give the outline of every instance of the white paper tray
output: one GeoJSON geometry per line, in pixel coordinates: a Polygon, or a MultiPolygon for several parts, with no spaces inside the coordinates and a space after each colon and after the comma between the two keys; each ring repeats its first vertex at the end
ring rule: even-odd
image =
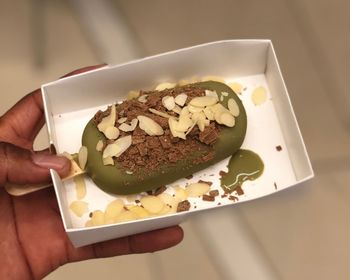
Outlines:
{"type": "MultiPolygon", "coordinates": [[[[197,207],[190,211],[154,218],[98,227],[84,228],[88,213],[79,219],[68,209],[69,204],[77,198],[73,181],[62,182],[55,171],[51,172],[65,228],[74,246],[80,246],[132,234],[177,224],[190,214],[209,209],[233,204],[261,197],[296,185],[313,177],[313,172],[297,123],[278,64],[272,44],[269,40],[230,40],[209,43],[146,58],[120,65],[112,66],[56,81],[42,86],[50,143],[54,144],[58,152],[66,151],[72,153],[77,152],[81,145],[81,138],[84,127],[98,109],[105,109],[107,105],[125,98],[127,92],[134,89],[151,89],[160,82],[174,82],[195,76],[201,77],[211,75],[223,77],[228,82],[236,81],[246,88],[240,96],[246,109],[248,117],[247,134],[242,148],[254,151],[262,158],[265,168],[263,175],[255,181],[245,182],[243,186],[244,195],[239,196],[238,202],[219,197],[215,202],[207,202],[200,199],[191,199],[191,204],[197,207]],[[268,91],[268,101],[256,107],[251,101],[251,93],[257,86],[262,86],[268,91]],[[281,152],[276,150],[276,146],[282,146],[281,152]]],[[[89,202],[89,212],[104,208],[116,197],[102,191],[86,176],[87,194],[83,201],[89,202]]],[[[214,166],[195,174],[191,180],[183,179],[171,184],[184,186],[191,182],[196,182],[200,179],[214,182],[212,189],[220,189],[219,170],[226,170],[228,158],[214,166]]],[[[172,193],[172,187],[167,191],[172,193]]]]}

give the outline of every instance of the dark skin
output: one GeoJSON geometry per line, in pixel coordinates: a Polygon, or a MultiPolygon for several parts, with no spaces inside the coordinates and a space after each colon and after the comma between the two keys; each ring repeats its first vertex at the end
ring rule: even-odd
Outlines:
{"type": "MultiPolygon", "coordinates": [[[[136,253],[142,253],[158,251],[178,244],[183,239],[183,230],[177,226],[121,238],[75,249],[67,237],[61,219],[55,195],[52,188],[43,190],[21,197],[14,197],[7,194],[3,187],[7,183],[41,183],[50,181],[49,169],[33,163],[32,157],[33,153],[33,142],[44,123],[43,108],[40,89],[26,96],[4,115],[0,119],[0,279],[40,279],[64,264],[77,261],[136,253]]],[[[68,159],[59,158],[55,167],[56,171],[62,176],[68,173],[70,168],[68,159]]],[[[68,75],[72,75],[96,68],[101,66],[95,66],[78,70],[68,75]]],[[[48,153],[46,150],[39,153],[48,153]]]]}

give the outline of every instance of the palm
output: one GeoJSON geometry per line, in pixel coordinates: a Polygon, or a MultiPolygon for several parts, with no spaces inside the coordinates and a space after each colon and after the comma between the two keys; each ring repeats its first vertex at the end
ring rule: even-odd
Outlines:
{"type": "MultiPolygon", "coordinates": [[[[67,237],[61,219],[56,199],[52,188],[44,190],[22,197],[13,197],[7,194],[2,187],[7,181],[16,180],[33,180],[33,175],[27,172],[24,167],[19,174],[10,170],[12,165],[19,165],[15,159],[7,159],[5,148],[2,155],[0,150],[0,265],[0,279],[40,279],[64,263],[100,257],[106,257],[124,254],[150,252],[167,248],[173,246],[181,241],[183,233],[180,227],[174,227],[122,238],[75,249],[67,237]]],[[[20,101],[0,119],[0,148],[4,147],[1,142],[7,142],[24,149],[33,150],[33,141],[44,123],[41,94],[38,90],[20,101]]],[[[97,67],[90,67],[73,72],[72,74],[79,73],[97,67]]],[[[49,178],[49,170],[42,170],[47,176],[41,178],[49,178]]]]}

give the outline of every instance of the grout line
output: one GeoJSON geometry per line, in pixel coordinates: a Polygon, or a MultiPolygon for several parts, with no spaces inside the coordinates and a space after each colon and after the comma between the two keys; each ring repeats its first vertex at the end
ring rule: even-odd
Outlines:
{"type": "Polygon", "coordinates": [[[316,28],[315,28],[310,20],[306,10],[302,5],[302,1],[293,1],[285,0],[285,4],[291,15],[295,24],[296,28],[305,44],[306,50],[315,69],[319,77],[320,82],[325,90],[326,94],[334,112],[346,129],[350,129],[350,113],[348,109],[350,105],[348,101],[348,94],[343,92],[340,87],[336,77],[332,71],[332,67],[326,51],[321,45],[321,40],[316,28]]]}

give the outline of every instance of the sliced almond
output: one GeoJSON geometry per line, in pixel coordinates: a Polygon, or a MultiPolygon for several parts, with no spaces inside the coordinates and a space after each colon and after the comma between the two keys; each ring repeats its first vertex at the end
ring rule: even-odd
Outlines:
{"type": "Polygon", "coordinates": [[[87,147],[83,146],[79,149],[78,157],[79,165],[79,167],[83,170],[84,170],[86,166],[87,162],[88,155],[88,151],[87,147]]]}
{"type": "Polygon", "coordinates": [[[152,108],[149,108],[149,111],[154,114],[165,118],[175,118],[175,117],[168,114],[164,112],[162,112],[152,108]]]}
{"type": "Polygon", "coordinates": [[[96,226],[103,225],[104,223],[104,212],[103,212],[100,210],[96,210],[92,212],[92,216],[91,219],[93,225],[96,226]]]}
{"type": "Polygon", "coordinates": [[[131,221],[139,219],[138,218],[137,214],[131,211],[125,211],[123,212],[119,215],[116,217],[115,222],[124,222],[131,221]]]}
{"type": "Polygon", "coordinates": [[[203,111],[195,113],[193,113],[191,117],[192,121],[195,122],[196,122],[200,119],[204,120],[205,118],[206,120],[206,117],[203,111]]]}
{"type": "Polygon", "coordinates": [[[127,100],[130,100],[135,99],[139,97],[140,93],[139,91],[129,91],[127,95],[127,100]]]}
{"type": "Polygon", "coordinates": [[[231,97],[228,101],[228,108],[231,114],[236,117],[239,115],[240,111],[239,112],[239,107],[236,101],[232,98],[231,97]]]}
{"type": "Polygon", "coordinates": [[[202,96],[200,97],[196,97],[191,100],[189,104],[196,107],[202,107],[211,106],[217,103],[217,99],[215,97],[211,96],[202,96]]]}
{"type": "Polygon", "coordinates": [[[103,158],[103,163],[105,166],[110,165],[114,165],[114,161],[112,157],[111,156],[107,156],[109,157],[103,158]]]}
{"type": "Polygon", "coordinates": [[[75,176],[73,180],[75,184],[76,194],[77,200],[79,200],[83,199],[86,195],[86,186],[84,176],[75,176]]]}
{"type": "Polygon", "coordinates": [[[127,135],[127,136],[122,137],[117,140],[114,142],[120,149],[115,156],[118,157],[123,153],[131,146],[132,142],[132,137],[131,135],[127,135]]]}
{"type": "Polygon", "coordinates": [[[187,105],[189,106],[185,106],[187,107],[189,112],[191,113],[195,113],[200,112],[203,110],[203,107],[196,107],[191,105],[187,105]]]}
{"type": "Polygon", "coordinates": [[[182,108],[177,105],[175,105],[175,107],[171,110],[174,112],[178,114],[180,114],[182,110],[182,108]]]}
{"type": "Polygon", "coordinates": [[[214,115],[214,113],[211,109],[211,107],[206,107],[203,111],[207,119],[213,121],[211,120],[215,120],[214,115]]]}
{"type": "Polygon", "coordinates": [[[258,87],[253,91],[252,96],[252,100],[254,104],[255,105],[257,106],[263,104],[267,99],[267,93],[265,88],[261,86],[262,87],[258,87]]]}
{"type": "Polygon", "coordinates": [[[199,119],[197,122],[198,127],[201,132],[203,132],[205,128],[205,120],[203,119],[199,119]]]}
{"type": "Polygon", "coordinates": [[[210,75],[206,76],[203,76],[201,80],[204,81],[215,81],[223,83],[225,83],[225,79],[221,77],[217,76],[210,75]]]}
{"type": "Polygon", "coordinates": [[[137,118],[139,121],[139,127],[147,133],[148,135],[153,136],[157,135],[157,136],[165,134],[163,129],[160,125],[150,118],[145,116],[138,116],[137,118]]]}
{"type": "Polygon", "coordinates": [[[76,216],[81,217],[86,213],[88,212],[88,203],[84,201],[79,200],[77,201],[73,201],[70,205],[69,207],[70,209],[76,216]]]}
{"type": "Polygon", "coordinates": [[[236,82],[231,82],[233,83],[228,83],[228,86],[237,94],[241,94],[243,86],[240,84],[236,82]]]}
{"type": "Polygon", "coordinates": [[[99,152],[101,152],[103,148],[104,144],[103,140],[99,140],[96,145],[96,150],[99,152]]]}
{"type": "Polygon", "coordinates": [[[155,88],[155,90],[162,91],[162,90],[174,88],[176,85],[176,83],[169,83],[165,82],[160,84],[155,88]]]}
{"type": "Polygon", "coordinates": [[[111,107],[111,111],[109,115],[103,118],[101,122],[99,123],[97,127],[98,127],[99,131],[103,132],[108,128],[106,127],[111,127],[115,125],[116,117],[116,108],[114,103],[111,107]]]}
{"type": "Polygon", "coordinates": [[[189,107],[187,106],[186,106],[184,107],[183,107],[180,113],[180,117],[183,115],[188,115],[192,113],[189,111],[189,107]]]}
{"type": "Polygon", "coordinates": [[[117,122],[121,124],[127,121],[127,117],[123,117],[119,119],[118,120],[117,122]]]}
{"type": "Polygon", "coordinates": [[[224,125],[229,127],[233,127],[235,124],[235,119],[233,115],[229,113],[225,112],[224,112],[219,116],[220,122],[220,123],[224,125]]]}
{"type": "Polygon", "coordinates": [[[126,124],[127,123],[122,123],[119,127],[120,130],[125,132],[129,132],[134,131],[138,123],[138,119],[134,118],[131,122],[130,125],[126,124]]]}
{"type": "Polygon", "coordinates": [[[175,101],[173,96],[164,96],[162,99],[162,103],[165,108],[170,111],[174,109],[175,105],[175,101]]]}
{"type": "Polygon", "coordinates": [[[140,201],[142,206],[149,212],[152,214],[156,214],[160,212],[164,206],[164,204],[160,198],[155,196],[150,195],[142,197],[140,201]]]}
{"type": "Polygon", "coordinates": [[[174,138],[175,137],[181,138],[185,140],[186,140],[186,136],[184,132],[177,131],[178,123],[176,120],[172,119],[168,119],[168,123],[169,125],[170,131],[174,138]]]}
{"type": "Polygon", "coordinates": [[[193,125],[193,121],[191,119],[189,115],[180,115],[180,117],[175,129],[176,131],[181,132],[185,132],[193,125]]]}
{"type": "Polygon", "coordinates": [[[138,218],[143,219],[141,218],[146,218],[150,216],[150,213],[144,208],[140,206],[136,205],[132,205],[128,207],[128,209],[129,211],[134,213],[136,214],[138,218]]]}
{"type": "Polygon", "coordinates": [[[147,101],[147,99],[148,95],[145,94],[141,95],[138,99],[138,101],[142,103],[146,103],[147,101]]]}
{"type": "Polygon", "coordinates": [[[114,143],[107,145],[103,152],[103,157],[104,159],[108,157],[113,157],[115,156],[121,151],[121,147],[116,144],[117,143],[114,143]]]}
{"type": "Polygon", "coordinates": [[[225,97],[226,97],[230,94],[227,92],[221,92],[221,95],[225,97]]]}
{"type": "Polygon", "coordinates": [[[186,191],[189,197],[195,197],[202,196],[202,195],[207,193],[210,189],[210,185],[205,183],[194,183],[187,186],[186,191]]]}
{"type": "Polygon", "coordinates": [[[218,95],[216,91],[209,90],[205,90],[205,94],[206,96],[210,96],[216,98],[217,102],[219,100],[218,95]]]}
{"type": "Polygon", "coordinates": [[[169,205],[173,211],[169,211],[172,212],[176,212],[177,206],[180,201],[181,200],[176,197],[173,197],[173,196],[167,193],[163,193],[157,196],[162,200],[165,205],[169,205]]]}
{"type": "Polygon", "coordinates": [[[175,190],[175,199],[176,197],[179,201],[183,201],[187,199],[188,198],[188,194],[185,189],[180,187],[176,187],[175,190]]]}
{"type": "Polygon", "coordinates": [[[114,140],[118,138],[120,133],[118,128],[114,126],[109,126],[111,127],[107,127],[105,131],[103,131],[103,132],[107,139],[114,140]]]}
{"type": "Polygon", "coordinates": [[[180,94],[176,96],[174,101],[175,101],[176,104],[182,107],[183,106],[184,106],[188,97],[187,94],[183,93],[180,94]]]}
{"type": "Polygon", "coordinates": [[[105,211],[104,215],[105,220],[114,220],[123,210],[124,204],[122,200],[120,199],[116,199],[108,204],[105,211]]]}

